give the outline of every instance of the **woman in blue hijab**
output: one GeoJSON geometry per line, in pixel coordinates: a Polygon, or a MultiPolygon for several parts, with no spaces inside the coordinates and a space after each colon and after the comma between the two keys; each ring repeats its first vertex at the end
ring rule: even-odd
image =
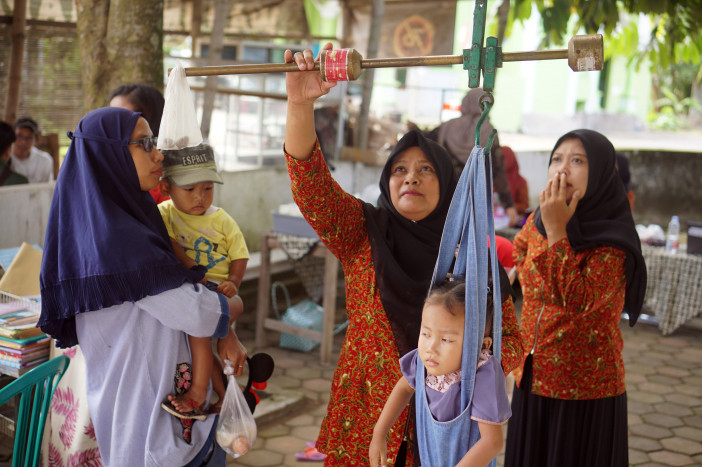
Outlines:
{"type": "Polygon", "coordinates": [[[148,124],[140,114],[122,108],[101,108],[88,113],[78,125],[56,183],[47,228],[40,281],[42,300],[40,327],[54,338],[58,347],[68,347],[79,343],[86,358],[88,401],[101,457],[105,465],[199,465],[208,459],[216,465],[225,465],[224,451],[214,449],[215,416],[193,426],[190,444],[183,440],[181,423],[160,408],[160,404],[173,390],[175,372],[191,362],[186,334],[202,337],[219,337],[219,356],[231,360],[236,367],[243,364],[247,353],[230,327],[228,305],[224,297],[197,284],[203,273],[185,269],[175,257],[164,225],[156,205],[148,192],[159,182],[162,158],[148,124]]]}

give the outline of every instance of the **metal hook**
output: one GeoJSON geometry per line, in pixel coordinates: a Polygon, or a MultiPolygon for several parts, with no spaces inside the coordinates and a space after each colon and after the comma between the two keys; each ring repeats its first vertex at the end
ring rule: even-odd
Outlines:
{"type": "Polygon", "coordinates": [[[489,135],[486,145],[484,149],[486,155],[489,155],[491,150],[492,145],[495,137],[497,133],[497,129],[493,129],[489,135]]]}
{"type": "MultiPolygon", "coordinates": [[[[482,113],[477,123],[475,131],[475,146],[478,146],[480,141],[480,129],[483,122],[486,119],[491,107],[494,103],[494,98],[491,92],[487,92],[481,96],[479,100],[479,103],[482,109],[482,113]]],[[[487,147],[489,153],[489,148],[492,143],[492,139],[489,138],[487,147]]]]}

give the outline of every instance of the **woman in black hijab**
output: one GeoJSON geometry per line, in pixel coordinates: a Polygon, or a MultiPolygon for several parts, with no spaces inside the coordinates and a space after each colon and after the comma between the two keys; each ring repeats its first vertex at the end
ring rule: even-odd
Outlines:
{"type": "Polygon", "coordinates": [[[574,130],[557,140],[549,161],[548,182],[540,197],[540,205],[514,240],[516,266],[524,295],[521,318],[522,332],[529,351],[522,368],[516,372],[505,459],[505,466],[628,466],[627,419],[627,404],[622,355],[623,341],[619,327],[623,311],[628,314],[630,325],[634,325],[641,309],[646,287],[646,269],[627,198],[615,167],[615,151],[609,140],[599,133],[589,130],[574,130]]]}
{"type": "MultiPolygon", "coordinates": [[[[368,451],[375,423],[395,383],[400,376],[399,358],[417,345],[422,305],[428,291],[439,248],[443,227],[457,180],[450,158],[444,149],[415,131],[404,136],[392,152],[381,175],[378,207],[373,206],[343,191],[333,179],[321,153],[314,130],[314,101],[337,83],[322,82],[319,72],[288,73],[286,80],[288,97],[285,149],[293,196],[302,213],[328,248],[341,261],[346,281],[346,308],[349,324],[333,380],[329,405],[316,445],[318,450],[327,454],[325,465],[369,464],[368,451]]],[[[505,295],[504,311],[502,364],[507,373],[518,364],[522,355],[521,340],[511,298],[505,295]]],[[[396,423],[388,438],[388,458],[396,462],[404,432],[412,433],[406,410],[396,423]]],[[[314,65],[312,52],[308,50],[294,54],[286,50],[285,62],[296,62],[301,70],[311,70],[314,65]]]]}

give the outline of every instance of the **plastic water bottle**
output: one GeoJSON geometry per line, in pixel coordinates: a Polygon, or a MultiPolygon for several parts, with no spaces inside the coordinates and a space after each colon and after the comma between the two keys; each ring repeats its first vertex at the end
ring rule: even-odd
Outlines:
{"type": "Polygon", "coordinates": [[[673,215],[668,226],[666,244],[666,252],[674,254],[677,252],[678,248],[679,239],[680,227],[679,219],[677,215],[673,215]]]}

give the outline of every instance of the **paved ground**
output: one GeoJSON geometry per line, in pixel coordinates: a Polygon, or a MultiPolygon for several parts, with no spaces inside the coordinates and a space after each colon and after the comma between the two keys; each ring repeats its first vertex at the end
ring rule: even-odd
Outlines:
{"type": "MultiPolygon", "coordinates": [[[[627,374],[630,464],[638,466],[673,466],[702,465],[702,331],[690,328],[681,328],[672,335],[664,338],[653,325],[639,324],[632,329],[623,321],[621,327],[625,341],[624,355],[627,374]]],[[[263,400],[256,414],[259,419],[259,434],[253,451],[238,459],[230,459],[229,465],[253,466],[310,465],[296,460],[294,454],[303,450],[307,442],[315,439],[326,409],[334,365],[320,366],[318,351],[307,354],[280,350],[275,344],[279,334],[270,331],[268,335],[271,346],[253,351],[264,351],[275,357],[276,369],[266,392],[272,394],[279,392],[287,394],[278,400],[274,397],[263,400]]],[[[239,331],[249,349],[253,349],[253,327],[242,321],[239,331]]],[[[336,337],[334,358],[338,357],[341,338],[336,337]]]]}
{"type": "MultiPolygon", "coordinates": [[[[624,355],[627,372],[630,465],[639,466],[675,466],[702,465],[702,330],[683,327],[670,336],[664,338],[655,326],[640,323],[632,329],[623,321],[621,327],[625,341],[624,355]]],[[[279,349],[276,344],[279,334],[268,331],[268,348],[253,349],[253,318],[252,313],[245,318],[241,317],[238,331],[251,352],[265,351],[275,358],[276,368],[256,412],[259,429],[258,438],[252,451],[239,459],[229,459],[229,466],[302,466],[311,464],[295,460],[295,453],[302,451],[308,442],[316,438],[327,405],[334,365],[319,365],[319,352],[301,353],[279,349]]],[[[12,449],[11,440],[0,435],[0,467],[10,465],[7,459],[12,449]]],[[[342,337],[336,336],[333,359],[337,357],[342,337]]]]}

